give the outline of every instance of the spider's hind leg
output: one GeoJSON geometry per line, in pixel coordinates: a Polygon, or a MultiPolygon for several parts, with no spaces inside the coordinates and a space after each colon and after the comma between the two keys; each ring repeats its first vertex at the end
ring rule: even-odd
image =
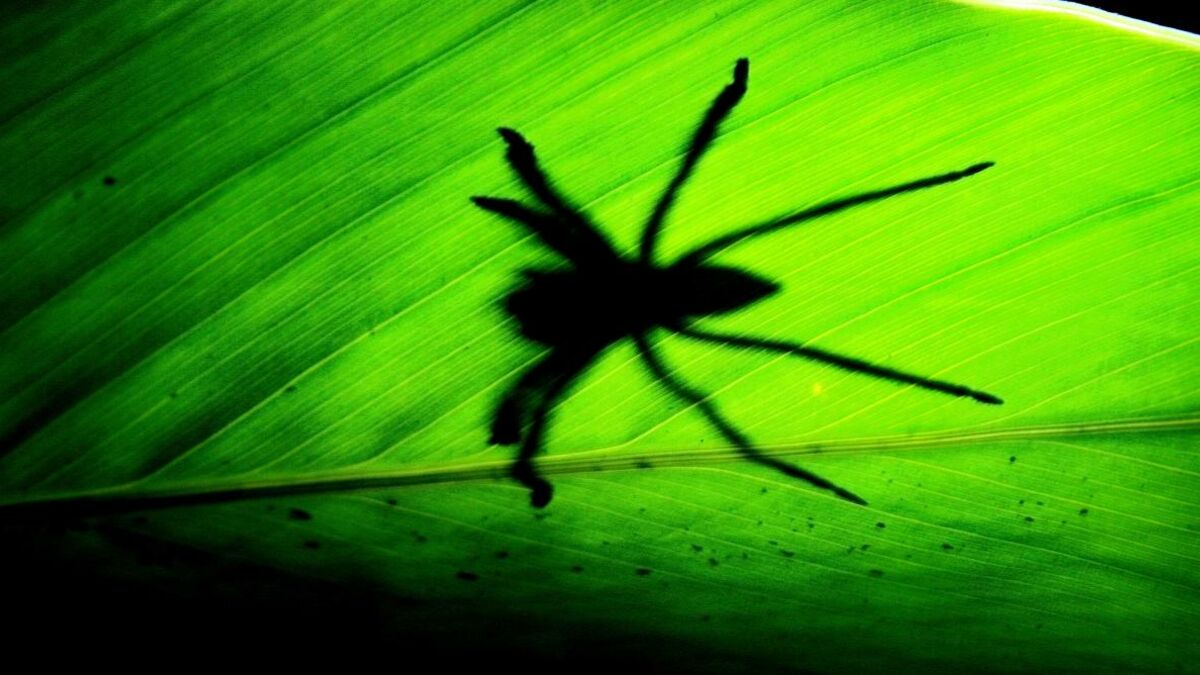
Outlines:
{"type": "Polygon", "coordinates": [[[842,499],[864,506],[868,503],[853,493],[818,475],[794,465],[764,454],[752,445],[749,439],[724,418],[706,394],[687,385],[672,374],[644,335],[637,335],[634,339],[639,352],[653,375],[678,397],[694,406],[724,438],[746,458],[774,469],[788,476],[802,480],[816,487],[830,491],[842,499]]]}
{"type": "Polygon", "coordinates": [[[818,362],[848,371],[902,384],[912,385],[925,390],[971,399],[979,403],[991,405],[1001,405],[1004,401],[995,395],[959,384],[920,376],[862,360],[803,345],[777,340],[721,334],[688,328],[675,331],[680,335],[709,343],[786,354],[818,362]]]}

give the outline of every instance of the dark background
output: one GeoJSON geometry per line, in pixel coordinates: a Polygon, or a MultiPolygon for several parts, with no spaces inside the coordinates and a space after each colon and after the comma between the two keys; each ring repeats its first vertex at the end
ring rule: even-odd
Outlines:
{"type": "Polygon", "coordinates": [[[1200,33],[1200,4],[1193,0],[1176,0],[1176,2],[1159,2],[1097,1],[1081,3],[1126,16],[1195,33],[1200,33]]]}

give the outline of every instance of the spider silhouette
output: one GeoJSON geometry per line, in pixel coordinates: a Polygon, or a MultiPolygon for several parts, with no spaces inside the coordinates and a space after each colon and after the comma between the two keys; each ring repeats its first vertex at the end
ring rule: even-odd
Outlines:
{"type": "Polygon", "coordinates": [[[568,263],[566,268],[523,271],[524,282],[505,297],[504,306],[519,326],[522,335],[549,348],[545,356],[522,374],[498,403],[491,426],[490,444],[521,445],[510,474],[530,490],[533,507],[544,507],[552,498],[553,488],[534,466],[553,410],[571,385],[607,347],[630,337],[648,371],[674,395],[699,411],[723,438],[747,458],[863,506],[864,499],[811,472],[762,453],[722,415],[709,396],[674,376],[650,338],[660,328],[688,338],[712,344],[787,354],[861,374],[989,404],[1003,403],[997,396],[956,384],[927,378],[797,343],[718,333],[692,326],[693,319],[741,309],[778,291],[780,285],[738,269],[708,263],[707,259],[735,244],[824,215],[915,190],[953,182],[990,168],[989,161],[960,170],[828,202],[781,218],[738,229],[698,247],[666,266],[655,264],[655,247],[667,213],[704,152],[714,142],[719,126],[747,92],[749,59],[737,60],[732,81],[715,98],[691,140],[678,171],[656,203],[644,227],[637,259],[628,259],[616,251],[604,233],[557,191],[540,167],[532,146],[520,133],[508,128],[497,129],[507,146],[506,160],[542,208],[534,208],[510,199],[474,196],[473,203],[524,227],[568,263]]]}

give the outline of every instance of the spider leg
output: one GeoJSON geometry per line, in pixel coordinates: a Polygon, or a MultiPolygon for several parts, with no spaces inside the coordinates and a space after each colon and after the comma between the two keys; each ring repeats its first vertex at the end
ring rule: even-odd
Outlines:
{"type": "MultiPolygon", "coordinates": [[[[572,254],[568,256],[575,262],[606,261],[616,259],[617,255],[610,242],[579,210],[572,206],[553,186],[539,164],[532,145],[516,130],[501,127],[497,130],[507,145],[506,158],[518,177],[539,201],[547,207],[556,218],[542,216],[543,225],[562,232],[555,238],[571,242],[572,254]]],[[[510,217],[514,217],[486,205],[479,200],[489,202],[495,207],[500,200],[476,197],[472,200],[481,207],[510,217]]]]}
{"type": "Polygon", "coordinates": [[[681,335],[709,343],[783,353],[819,362],[849,371],[901,383],[910,384],[924,389],[972,399],[983,404],[999,405],[1004,402],[994,395],[957,384],[922,377],[858,359],[842,356],[823,350],[782,341],[720,334],[688,328],[676,330],[681,335]]]}
{"type": "Polygon", "coordinates": [[[531,503],[536,507],[544,507],[552,498],[552,485],[538,474],[532,459],[540,452],[545,430],[554,407],[565,392],[594,356],[594,351],[578,349],[557,348],[524,373],[498,406],[492,426],[490,444],[510,445],[521,442],[519,454],[510,471],[513,477],[531,490],[531,503]],[[532,411],[528,428],[522,437],[521,430],[530,398],[536,394],[541,394],[532,411]]]}
{"type": "Polygon", "coordinates": [[[596,232],[587,228],[570,227],[557,216],[532,209],[514,200],[480,196],[475,196],[470,199],[482,209],[495,213],[522,225],[548,247],[557,252],[569,261],[578,265],[585,265],[616,260],[617,256],[607,241],[596,232]]]}
{"type": "Polygon", "coordinates": [[[691,140],[684,158],[676,174],[656,204],[643,230],[640,246],[639,259],[644,264],[652,264],[654,251],[664,220],[682,186],[690,176],[700,158],[714,140],[720,124],[730,113],[747,91],[749,60],[741,57],[736,63],[733,72],[733,81],[721,91],[710,106],[691,140]]]}
{"type": "Polygon", "coordinates": [[[635,345],[652,374],[679,398],[693,405],[726,440],[738,449],[741,454],[751,460],[772,468],[786,475],[805,481],[818,488],[829,490],[841,498],[859,505],[867,505],[866,501],[856,495],[813,473],[764,454],[752,445],[749,439],[722,417],[716,406],[706,394],[689,386],[672,374],[643,333],[634,336],[635,345]]]}
{"type": "Polygon", "coordinates": [[[785,217],[743,228],[718,238],[687,253],[681,257],[678,264],[697,264],[729,247],[751,238],[771,233],[796,224],[864,204],[884,199],[904,193],[954,182],[981,172],[993,166],[994,162],[982,162],[960,170],[905,183],[890,187],[824,203],[785,217]]]}

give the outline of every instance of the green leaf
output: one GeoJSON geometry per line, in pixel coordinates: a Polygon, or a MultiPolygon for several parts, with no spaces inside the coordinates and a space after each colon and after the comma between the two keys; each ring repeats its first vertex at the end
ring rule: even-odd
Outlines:
{"type": "Polygon", "coordinates": [[[783,670],[1179,672],[1197,660],[1199,523],[1197,519],[1200,242],[1200,40],[1062,4],[1024,10],[949,3],[560,3],[96,3],[4,9],[0,35],[0,510],[18,562],[41,578],[5,577],[35,615],[82,588],[132,617],[162,589],[192,602],[210,592],[242,608],[274,604],[291,611],[338,596],[313,635],[380,631],[417,649],[438,644],[552,660],[571,652],[715,672],[736,664],[783,670]],[[794,341],[995,393],[1005,405],[987,406],[793,359],[657,335],[669,364],[770,455],[800,465],[866,498],[861,508],[745,459],[651,376],[627,340],[605,352],[557,409],[541,468],[557,492],[544,512],[506,475],[515,450],[486,444],[496,400],[542,350],[519,336],[498,302],[523,269],[553,264],[553,256],[515,227],[472,206],[469,195],[524,198],[493,129],[512,126],[533,141],[548,173],[627,253],[736,58],[752,60],[749,87],[667,217],[661,251],[666,260],[744,225],[986,161],[996,166],[961,181],[855,207],[732,247],[716,260],[782,283],[783,291],[740,312],[704,320],[714,330],[794,341]],[[101,595],[91,580],[145,593],[101,595]]]}

